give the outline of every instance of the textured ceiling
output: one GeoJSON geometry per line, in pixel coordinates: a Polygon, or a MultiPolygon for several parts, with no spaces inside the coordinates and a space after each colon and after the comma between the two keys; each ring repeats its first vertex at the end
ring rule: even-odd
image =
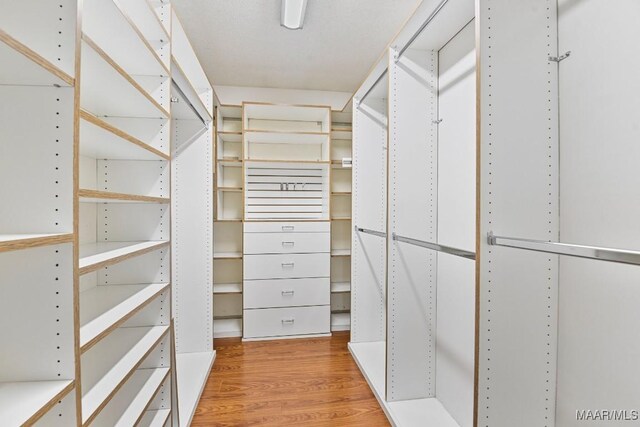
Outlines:
{"type": "Polygon", "coordinates": [[[384,49],[421,0],[309,0],[303,30],[288,30],[280,26],[280,14],[281,0],[172,0],[173,5],[212,84],[219,85],[343,91],[351,92],[355,91],[384,49]]]}

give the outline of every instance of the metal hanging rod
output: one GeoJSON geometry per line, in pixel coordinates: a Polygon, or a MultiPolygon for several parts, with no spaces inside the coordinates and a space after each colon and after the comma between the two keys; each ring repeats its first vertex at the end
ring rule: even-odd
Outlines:
{"type": "Polygon", "coordinates": [[[373,89],[382,79],[387,74],[388,70],[389,69],[385,69],[384,71],[375,81],[369,88],[362,97],[357,100],[357,104],[356,107],[359,108],[360,103],[364,100],[373,89]]]}
{"type": "Polygon", "coordinates": [[[636,251],[570,244],[528,239],[495,236],[492,232],[488,232],[488,245],[509,247],[533,251],[590,259],[636,265],[640,265],[640,251],[636,251]]]}
{"type": "Polygon", "coordinates": [[[433,12],[429,16],[426,20],[414,34],[404,46],[397,54],[397,58],[400,58],[421,33],[431,22],[438,14],[440,11],[446,4],[450,0],[442,0],[433,12]]]}
{"type": "Polygon", "coordinates": [[[440,252],[449,254],[461,257],[468,259],[475,260],[475,254],[476,253],[456,248],[438,244],[415,239],[406,237],[400,236],[392,232],[392,240],[406,243],[426,248],[440,252]]]}
{"type": "Polygon", "coordinates": [[[384,238],[388,237],[387,236],[386,232],[381,232],[373,230],[363,228],[356,226],[354,226],[355,231],[373,235],[384,238]]]}
{"type": "Polygon", "coordinates": [[[197,110],[194,105],[190,102],[185,94],[174,80],[172,78],[172,84],[174,89],[179,93],[182,98],[202,123],[204,126],[208,127],[207,123],[197,110]]]}

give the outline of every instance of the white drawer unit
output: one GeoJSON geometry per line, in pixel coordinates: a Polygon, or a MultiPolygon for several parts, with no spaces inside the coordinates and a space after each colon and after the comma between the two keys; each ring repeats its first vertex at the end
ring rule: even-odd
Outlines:
{"type": "Polygon", "coordinates": [[[282,337],[299,335],[326,334],[330,333],[330,305],[324,305],[321,306],[255,309],[249,310],[244,310],[244,338],[255,338],[282,337]]]}
{"type": "Polygon", "coordinates": [[[284,279],[289,278],[309,278],[330,277],[330,253],[315,253],[313,254],[253,254],[245,255],[244,260],[244,280],[284,279]]]}
{"type": "Polygon", "coordinates": [[[330,333],[330,264],[331,260],[330,247],[331,243],[330,222],[277,222],[249,222],[244,224],[243,249],[243,304],[244,308],[243,325],[245,339],[255,339],[284,336],[303,336],[330,333]]]}
{"type": "Polygon", "coordinates": [[[330,252],[330,234],[327,232],[298,232],[294,233],[244,233],[244,254],[279,254],[302,253],[326,253],[330,252]]]}
{"type": "Polygon", "coordinates": [[[320,233],[330,233],[330,223],[326,221],[322,222],[244,222],[244,233],[298,233],[300,232],[311,233],[317,232],[320,233]]]}
{"type": "Polygon", "coordinates": [[[315,278],[311,279],[291,279],[269,280],[250,280],[244,282],[244,309],[298,306],[326,305],[330,304],[330,282],[329,278],[315,278]]]}

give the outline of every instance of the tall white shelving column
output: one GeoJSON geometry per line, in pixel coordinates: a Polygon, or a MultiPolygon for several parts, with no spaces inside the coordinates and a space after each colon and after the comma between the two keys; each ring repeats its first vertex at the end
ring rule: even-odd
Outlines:
{"type": "Polygon", "coordinates": [[[20,2],[0,0],[0,130],[0,298],[0,423],[7,425],[39,424],[50,426],[72,426],[77,424],[76,394],[78,381],[76,367],[78,333],[75,327],[77,288],[74,278],[74,137],[76,68],[77,2],[73,0],[20,2]]]}
{"type": "Polygon", "coordinates": [[[213,149],[213,91],[174,12],[172,26],[173,55],[172,62],[173,95],[172,110],[172,252],[173,312],[175,320],[176,364],[179,410],[179,425],[186,426],[190,424],[216,355],[213,349],[213,173],[214,154],[213,149]]]}

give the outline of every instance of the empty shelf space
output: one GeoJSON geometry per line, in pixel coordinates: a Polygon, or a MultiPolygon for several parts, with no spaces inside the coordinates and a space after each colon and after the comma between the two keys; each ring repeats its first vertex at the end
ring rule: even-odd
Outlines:
{"type": "Polygon", "coordinates": [[[148,160],[169,160],[170,156],[149,145],[137,138],[98,117],[86,110],[81,110],[80,113],[81,120],[80,125],[80,132],[81,138],[80,151],[81,155],[92,158],[107,159],[148,160]]]}
{"type": "Polygon", "coordinates": [[[224,142],[241,142],[243,133],[241,132],[227,132],[221,131],[217,133],[218,137],[224,142]]]}
{"type": "Polygon", "coordinates": [[[350,313],[350,310],[348,309],[337,309],[335,310],[331,310],[331,314],[343,314],[350,313]]]}
{"type": "Polygon", "coordinates": [[[352,192],[340,191],[333,191],[332,190],[331,195],[336,195],[343,196],[352,195],[352,192]]]}
{"type": "Polygon", "coordinates": [[[103,203],[107,202],[116,203],[170,203],[170,198],[147,196],[128,194],[86,189],[81,189],[77,192],[81,202],[86,203],[103,203]]]}
{"type": "Polygon", "coordinates": [[[350,292],[351,288],[350,282],[332,282],[331,285],[331,292],[334,293],[343,293],[350,292]]]}
{"type": "Polygon", "coordinates": [[[115,394],[132,375],[147,355],[169,331],[169,326],[154,326],[152,327],[142,327],[120,328],[114,331],[110,336],[116,342],[120,339],[126,342],[128,334],[132,339],[142,335],[135,343],[112,368],[89,389],[83,389],[82,403],[83,425],[93,420],[115,394]]]}
{"type": "Polygon", "coordinates": [[[332,217],[331,220],[334,221],[351,221],[352,218],[350,217],[332,217]]]}
{"type": "Polygon", "coordinates": [[[340,331],[349,330],[351,322],[350,313],[333,313],[331,316],[331,331],[340,331]]]}
{"type": "Polygon", "coordinates": [[[351,254],[351,250],[349,249],[332,249],[331,252],[331,256],[334,257],[338,257],[342,256],[343,257],[352,255],[351,254]]]}
{"type": "Polygon", "coordinates": [[[329,138],[329,133],[311,132],[294,132],[272,131],[267,131],[245,130],[244,135],[244,140],[250,143],[285,144],[320,144],[327,143],[329,138]]]}
{"type": "Polygon", "coordinates": [[[169,241],[143,241],[141,242],[103,242],[80,245],[80,255],[79,266],[81,275],[122,261],[129,258],[137,256],[156,250],[160,249],[169,245],[169,241]]]}
{"type": "Polygon", "coordinates": [[[213,283],[213,294],[238,294],[242,293],[242,283],[218,283],[220,284],[213,283]]]}
{"type": "Polygon", "coordinates": [[[92,425],[96,427],[122,427],[135,426],[144,416],[146,410],[168,376],[170,372],[169,367],[160,367],[158,368],[138,369],[131,376],[119,392],[92,425]]]}
{"type": "Polygon", "coordinates": [[[80,293],[80,340],[81,352],[87,351],[93,345],[136,313],[169,287],[167,283],[155,283],[153,284],[125,285],[100,285],[80,293]]]}
{"type": "Polygon", "coordinates": [[[303,160],[271,159],[268,160],[264,159],[254,159],[248,158],[244,160],[256,163],[267,163],[290,164],[330,164],[330,161],[318,160],[303,160]]]}
{"type": "Polygon", "coordinates": [[[4,64],[0,70],[0,84],[30,85],[37,86],[51,86],[55,85],[64,86],[74,86],[74,78],[70,76],[33,50],[12,37],[0,29],[0,64],[4,64]]]}
{"type": "Polygon", "coordinates": [[[217,165],[224,167],[238,167],[238,168],[242,167],[244,161],[240,160],[219,160],[217,165]]]}
{"type": "Polygon", "coordinates": [[[214,252],[214,259],[241,259],[244,255],[240,252],[214,252]]]}
{"type": "Polygon", "coordinates": [[[158,410],[150,410],[146,411],[138,424],[139,427],[163,427],[166,423],[171,413],[171,409],[160,409],[158,410]]]}
{"type": "Polygon", "coordinates": [[[241,218],[218,218],[213,222],[243,222],[243,219],[241,218]]]}
{"type": "Polygon", "coordinates": [[[0,253],[3,252],[13,251],[32,248],[73,242],[73,234],[0,234],[0,253]]]}
{"type": "Polygon", "coordinates": [[[199,400],[214,362],[216,353],[212,352],[184,353],[176,355],[176,368],[178,373],[177,378],[177,388],[179,391],[179,404],[178,413],[180,418],[179,425],[184,426],[190,425],[199,400]]]}
{"type": "Polygon", "coordinates": [[[169,118],[169,112],[165,109],[93,41],[84,34],[82,40],[82,60],[83,78],[81,82],[81,106],[95,115],[104,116],[141,117],[152,118],[169,118]],[[103,90],[106,86],[110,90],[103,90]]]}
{"type": "Polygon", "coordinates": [[[68,380],[62,381],[40,381],[18,382],[0,382],[0,414],[2,414],[2,421],[3,425],[13,426],[22,425],[30,425],[36,421],[53,406],[74,388],[74,381],[68,380]]]}

